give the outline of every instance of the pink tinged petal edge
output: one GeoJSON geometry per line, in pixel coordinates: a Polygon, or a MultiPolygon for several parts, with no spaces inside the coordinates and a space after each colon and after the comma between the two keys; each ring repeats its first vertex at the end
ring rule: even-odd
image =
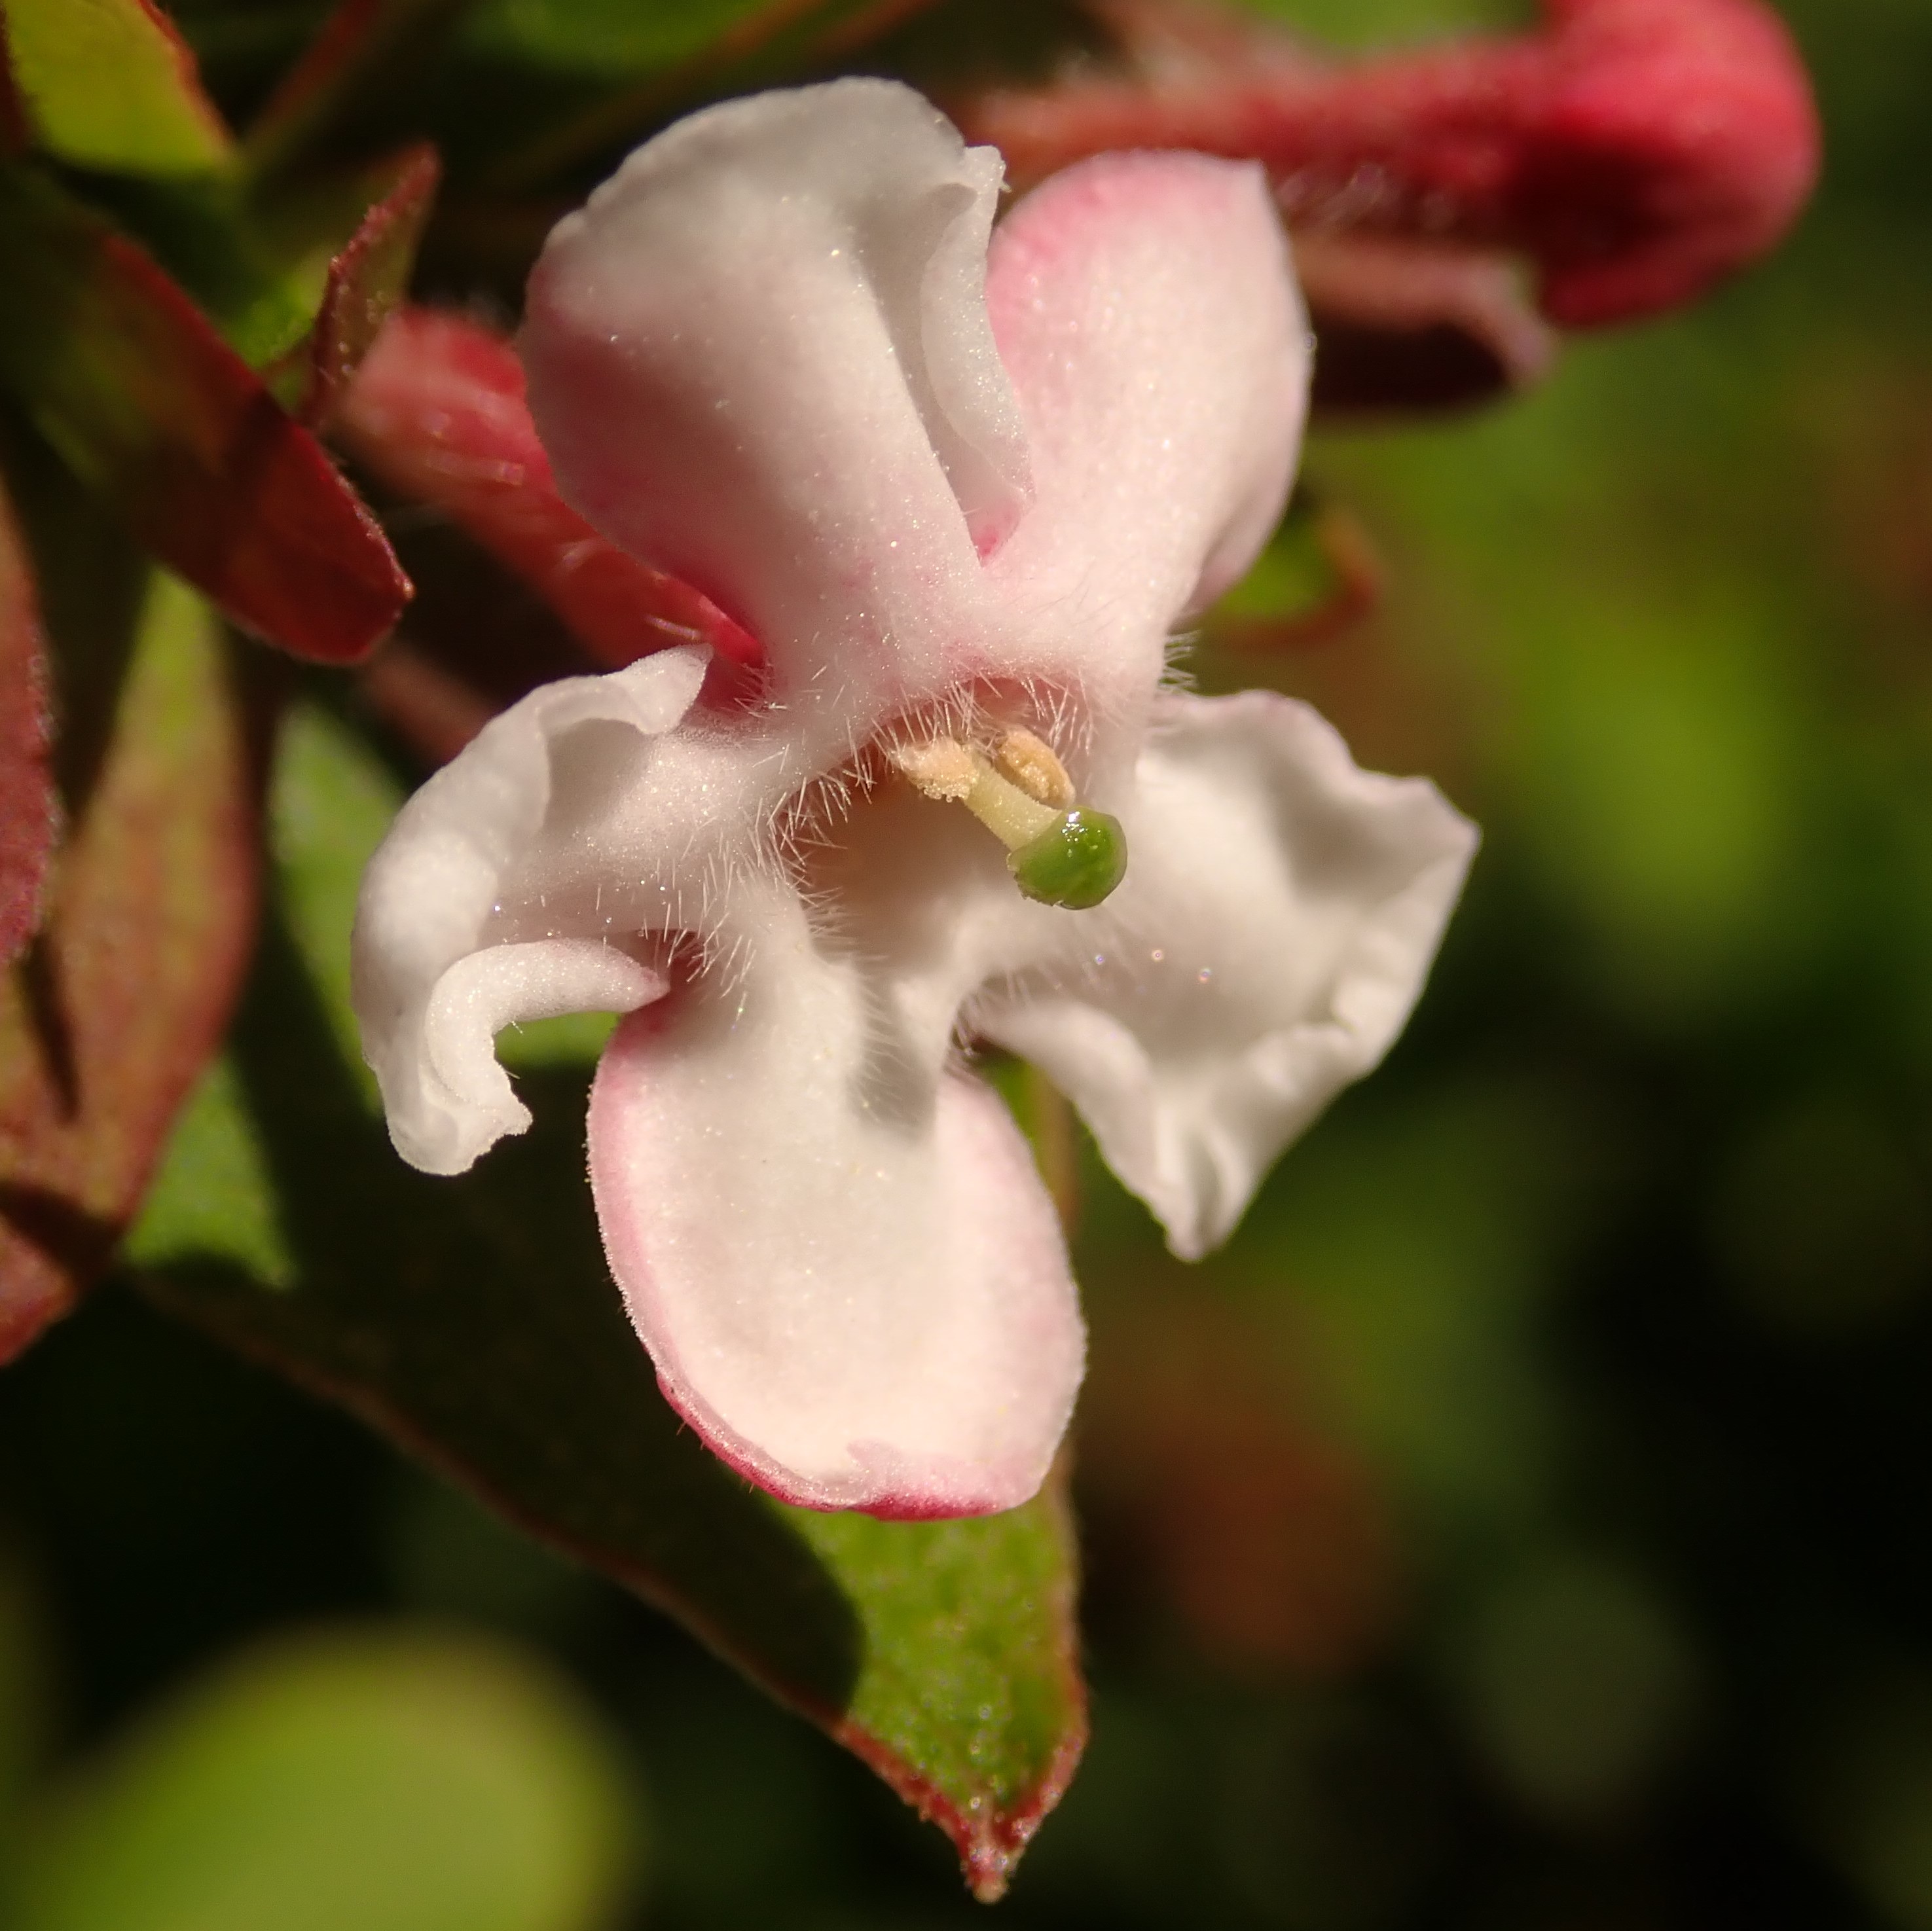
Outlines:
{"type": "Polygon", "coordinates": [[[853,1034],[866,1028],[863,1001],[835,976],[806,969],[761,986],[757,973],[739,1006],[696,986],[627,1019],[604,1052],[592,1095],[589,1132],[592,1182],[609,1262],[668,1399],[722,1459],[781,1499],[818,1510],[858,1509],[886,1519],[924,1519],[994,1513],[1028,1501],[1045,1480],[1084,1370],[1084,1338],[1063,1237],[1026,1144],[995,1095],[967,1075],[942,1075],[926,1120],[896,1120],[853,1095],[853,1034]]]}
{"type": "Polygon", "coordinates": [[[780,694],[855,712],[859,693],[890,704],[909,684],[928,691],[956,676],[963,641],[982,626],[980,556],[1019,515],[1027,497],[1026,450],[1019,415],[988,327],[980,278],[1000,172],[991,150],[968,150],[937,109],[898,83],[851,79],[728,102],[689,117],[638,151],[580,211],[558,225],[532,276],[522,343],[532,412],[565,499],[614,541],[732,610],[764,645],[780,694]]]}
{"type": "Polygon", "coordinates": [[[1077,980],[1038,979],[974,1006],[968,1017],[985,1036],[1040,1063],[1082,1112],[1109,1166],[1162,1221],[1176,1255],[1196,1259],[1226,1238],[1278,1156],[1341,1090],[1378,1064],[1414,1009],[1474,852],[1478,834],[1427,782],[1361,772],[1334,729],[1306,705],[1258,691],[1222,698],[1165,695],[1141,767],[1136,814],[1129,828],[1135,859],[1090,972],[1077,980]]]}
{"type": "Polygon", "coordinates": [[[1043,646],[1048,664],[1059,652],[1091,703],[1133,705],[1136,727],[1159,679],[1168,629],[1189,610],[1204,605],[1245,571],[1280,517],[1298,454],[1309,376],[1309,334],[1280,222],[1261,170],[1251,164],[1175,154],[1107,154],[1067,169],[1023,199],[994,235],[986,292],[994,337],[1019,400],[1033,452],[1036,503],[987,568],[994,593],[1058,622],[1060,636],[1043,646]]]}

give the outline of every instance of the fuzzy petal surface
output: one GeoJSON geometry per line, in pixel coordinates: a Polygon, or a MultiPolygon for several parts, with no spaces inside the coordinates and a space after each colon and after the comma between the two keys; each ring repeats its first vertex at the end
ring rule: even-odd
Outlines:
{"type": "Polygon", "coordinates": [[[1010,1508],[1036,1492],[1066,1426],[1083,1369],[1084,1336],[1059,1224],[1023,1140],[996,1095],[947,1063],[956,948],[884,970],[862,943],[828,942],[794,904],[772,906],[752,962],[736,985],[692,984],[625,1023],[601,1061],[590,1120],[592,1180],[610,1262],[668,1396],[720,1456],[782,1498],[895,1517],[955,1516],[1010,1508]]]}
{"type": "Polygon", "coordinates": [[[670,733],[696,700],[708,654],[700,649],[668,650],[612,676],[567,679],[542,688],[491,721],[466,751],[430,778],[406,804],[364,877],[352,943],[352,991],[366,1058],[379,1080],[392,1139],[406,1160],[427,1172],[460,1173],[502,1135],[524,1131],[530,1119],[494,1055],[494,1032],[514,1021],[585,1010],[631,1010],[663,991],[661,976],[593,933],[524,935],[492,943],[520,862],[552,823],[625,772],[638,743],[670,733]]]}
{"type": "Polygon", "coordinates": [[[1257,166],[1187,154],[1106,154],[1066,171],[1026,196],[995,234],[986,282],[994,331],[1027,423],[1035,484],[1034,505],[988,565],[989,581],[1002,602],[1036,614],[1036,671],[1059,675],[1102,715],[1123,723],[1130,762],[1176,623],[1236,580],[1253,559],[1282,511],[1298,453],[1309,376],[1309,330],[1266,180],[1257,166]]]}
{"type": "Polygon", "coordinates": [[[949,122],[911,89],[888,81],[851,79],[723,103],[679,123],[640,148],[552,235],[531,279],[522,345],[532,410],[566,498],[615,542],[700,589],[758,637],[788,697],[851,708],[856,694],[928,687],[974,628],[983,597],[978,559],[1019,517],[1028,492],[1025,438],[982,298],[986,244],[1002,173],[995,151],[967,148],[949,122]]]}

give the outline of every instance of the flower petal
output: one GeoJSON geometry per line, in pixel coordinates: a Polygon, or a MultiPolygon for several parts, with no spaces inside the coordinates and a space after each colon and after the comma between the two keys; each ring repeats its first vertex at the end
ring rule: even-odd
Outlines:
{"type": "Polygon", "coordinates": [[[1341,1088],[1380,1060],[1415,1003],[1474,851],[1478,835],[1429,783],[1360,772],[1334,730],[1306,706],[1268,692],[1208,700],[1171,693],[1159,700],[1155,733],[1142,754],[1130,837],[1133,862],[1079,970],[1030,974],[968,1009],[976,1030],[1040,1065],[1080,1109],[1112,1170],[1161,1219],[1175,1253],[1193,1259],[1226,1238],[1276,1156],[1341,1088]]]}
{"type": "Polygon", "coordinates": [[[1077,661],[1082,683],[1106,709],[1132,704],[1135,724],[1157,683],[1167,633],[1179,616],[1210,601],[1244,571],[1280,515],[1298,454],[1308,382],[1308,331],[1277,216],[1258,168],[1196,155],[1128,154],[1100,156],[1048,181],[1022,202],[995,234],[986,295],[1000,355],[1019,397],[1032,453],[1036,502],[1008,543],[988,562],[989,577],[1008,598],[1060,618],[1060,649],[1077,661]]]}
{"type": "Polygon", "coordinates": [[[622,778],[640,738],[662,739],[695,701],[710,653],[688,646],[664,652],[611,676],[567,679],[543,687],[488,724],[468,749],[428,781],[405,805],[364,877],[352,942],[353,996],[365,1054],[381,1087],[392,1137],[403,1157],[427,1172],[460,1173],[503,1134],[524,1131],[530,1116],[514,1096],[490,1048],[495,1030],[514,1020],[586,1009],[631,1010],[664,991],[662,976],[594,932],[499,931],[519,898],[520,868],[555,815],[573,813],[584,796],[622,778]]]}
{"type": "Polygon", "coordinates": [[[645,145],[553,233],[531,280],[523,346],[532,409],[566,498],[615,542],[702,590],[760,639],[786,694],[832,700],[856,687],[896,685],[902,667],[930,688],[982,598],[976,554],[1009,529],[1025,502],[1027,457],[1019,415],[988,328],[982,292],[986,244],[1001,175],[992,149],[968,150],[937,109],[896,82],[850,79],[724,103],[680,122],[645,145]]]}
{"type": "Polygon", "coordinates": [[[608,1258],[668,1396],[720,1456],[782,1499],[897,1517],[968,1516],[1016,1506],[1037,1491],[1068,1420],[1084,1363],[1084,1336],[1059,1226],[1024,1144],[998,1099],[974,1078],[945,1069],[952,1003],[940,999],[904,1039],[906,1012],[859,958],[813,932],[797,900],[772,905],[750,967],[736,985],[701,979],[623,1024],[601,1063],[590,1110],[591,1174],[608,1258]]]}

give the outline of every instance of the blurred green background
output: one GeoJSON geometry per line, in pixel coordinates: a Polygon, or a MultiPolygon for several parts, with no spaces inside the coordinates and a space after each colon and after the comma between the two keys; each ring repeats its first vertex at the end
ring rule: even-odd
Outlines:
{"type": "MultiPolygon", "coordinates": [[[[1205,683],[1276,682],[1318,702],[1368,764],[1432,773],[1486,831],[1473,886],[1412,1033],[1288,1159],[1225,1255],[1183,1269],[1090,1161],[1078,1245],[1094,1352],[1079,1435],[1095,1736],[1086,1765],[998,1909],[1015,1927],[1612,1927],[1932,1926],[1932,3],[1806,0],[1786,7],[1816,76],[1828,131],[1824,190],[1782,255],[1688,317],[1573,344],[1541,392],[1453,425],[1316,438],[1309,472],[1371,529],[1393,571],[1388,604],[1364,629],[1298,657],[1210,656],[1205,683]]],[[[357,1429],[110,1288],[0,1379],[0,1861],[21,1931],[595,1931],[625,1925],[894,1931],[976,1922],[943,1842],[833,1745],[766,1703],[665,1620],[530,1545],[357,1429]]],[[[686,17],[676,6],[493,0],[470,32],[530,44],[568,13],[611,59],[659,59],[686,17]]],[[[1357,44],[1516,14],[1434,0],[1276,0],[1285,18],[1357,44]]],[[[284,57],[270,26],[211,7],[203,27],[234,61],[284,57]]]]}

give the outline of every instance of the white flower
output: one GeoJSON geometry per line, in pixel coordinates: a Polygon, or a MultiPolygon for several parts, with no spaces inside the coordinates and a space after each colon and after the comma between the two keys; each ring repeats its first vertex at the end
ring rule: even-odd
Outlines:
{"type": "Polygon", "coordinates": [[[1061,1235],[1022,1136],[961,1055],[965,1038],[1004,1045],[1040,1065],[1082,1112],[1108,1162],[1191,1258],[1226,1237],[1282,1147],[1386,1050],[1413,1005],[1474,847],[1474,832],[1426,783],[1364,774],[1312,711],[1268,693],[1204,700],[1162,685],[1169,634],[1244,569],[1281,511],[1301,427],[1309,337],[1280,233],[1258,169],[1182,154],[1103,155],[1046,183],[992,235],[1000,165],[902,86],[850,80],[715,106],[652,140],[555,232],[532,279],[523,345],[534,412],[565,493],[611,538],[699,588],[761,640],[768,676],[755,700],[736,696],[694,646],[542,688],[502,716],[407,804],[367,875],[356,933],[356,1004],[399,1150],[428,1171],[458,1172],[529,1118],[492,1054],[494,1033],[511,1021],[581,1009],[629,1012],[599,1066],[590,1115],[590,1174],[610,1264],[668,1396],[721,1456],[778,1495],[815,1506],[927,1517],[1006,1508],[1036,1491],[1068,1418],[1083,1366],[1083,1333],[1061,1235]],[[1048,830],[1020,872],[1052,844],[1069,796],[1124,880],[1090,910],[1023,896],[1004,849],[1048,830]]]}

